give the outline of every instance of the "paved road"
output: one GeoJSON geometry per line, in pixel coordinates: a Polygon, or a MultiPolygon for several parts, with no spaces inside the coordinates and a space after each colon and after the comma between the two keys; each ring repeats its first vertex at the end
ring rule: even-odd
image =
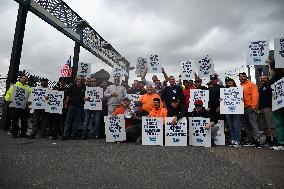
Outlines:
{"type": "Polygon", "coordinates": [[[83,140],[54,141],[47,139],[37,139],[33,140],[25,139],[12,139],[10,135],[6,132],[0,131],[0,188],[17,188],[21,189],[28,188],[284,188],[284,151],[272,151],[268,149],[221,147],[212,148],[196,147],[172,147],[144,146],[133,143],[105,143],[104,139],[81,141],[83,140]]]}

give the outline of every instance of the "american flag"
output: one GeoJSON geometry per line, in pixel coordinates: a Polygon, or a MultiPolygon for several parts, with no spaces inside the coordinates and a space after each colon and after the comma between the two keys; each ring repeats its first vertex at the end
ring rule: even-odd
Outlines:
{"type": "Polygon", "coordinates": [[[64,65],[61,70],[61,73],[62,77],[71,77],[72,75],[71,60],[71,56],[70,56],[66,63],[64,65]]]}

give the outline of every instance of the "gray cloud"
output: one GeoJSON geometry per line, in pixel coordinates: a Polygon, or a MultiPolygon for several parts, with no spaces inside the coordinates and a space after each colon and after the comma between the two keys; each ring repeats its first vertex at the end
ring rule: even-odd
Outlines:
{"type": "MultiPolygon", "coordinates": [[[[122,1],[108,0],[99,0],[95,1],[89,0],[82,1],[66,0],[65,2],[83,18],[87,20],[94,29],[107,40],[124,56],[134,65],[138,56],[146,56],[151,53],[159,54],[163,66],[169,74],[178,75],[177,66],[181,60],[190,59],[195,59],[205,54],[211,54],[214,60],[216,72],[226,72],[233,68],[239,67],[245,64],[246,45],[249,41],[257,39],[265,39],[270,40],[276,37],[283,36],[284,26],[284,1],[278,0],[257,0],[245,1],[237,0],[231,1],[225,0],[207,1],[179,0],[175,1],[165,0],[126,0],[122,1]]],[[[38,74],[55,79],[59,76],[59,71],[69,55],[73,53],[74,42],[29,12],[26,29],[21,64],[21,69],[26,69],[31,73],[38,74]]],[[[0,30],[0,62],[1,74],[6,73],[8,69],[18,5],[13,1],[1,1],[0,6],[1,25],[0,30]]],[[[97,71],[103,67],[110,71],[111,69],[94,56],[81,48],[80,61],[93,63],[93,71],[97,71]]]]}

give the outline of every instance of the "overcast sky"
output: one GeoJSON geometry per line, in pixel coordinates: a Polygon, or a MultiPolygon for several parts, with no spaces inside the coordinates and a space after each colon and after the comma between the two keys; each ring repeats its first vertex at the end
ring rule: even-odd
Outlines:
{"type": "MultiPolygon", "coordinates": [[[[284,37],[284,0],[174,0],[86,0],[82,1],[74,0],[64,0],[67,4],[93,27],[105,40],[109,41],[118,52],[122,55],[134,66],[139,56],[145,57],[152,53],[159,54],[162,65],[169,74],[177,76],[177,66],[182,60],[195,59],[209,53],[213,57],[216,72],[221,74],[235,68],[240,67],[245,64],[246,47],[248,42],[254,40],[271,40],[277,37],[284,37]]],[[[70,39],[36,16],[29,12],[27,19],[20,69],[25,69],[30,73],[57,80],[60,75],[60,69],[67,60],[69,55],[73,55],[74,42],[70,39]]],[[[18,3],[12,0],[0,0],[0,72],[2,76],[7,74],[9,66],[18,7],[18,3]]],[[[92,72],[98,71],[102,68],[111,71],[110,67],[81,47],[80,61],[92,63],[92,72]]],[[[135,75],[131,72],[131,81],[135,75]]],[[[270,42],[271,49],[274,43],[270,42]]]]}

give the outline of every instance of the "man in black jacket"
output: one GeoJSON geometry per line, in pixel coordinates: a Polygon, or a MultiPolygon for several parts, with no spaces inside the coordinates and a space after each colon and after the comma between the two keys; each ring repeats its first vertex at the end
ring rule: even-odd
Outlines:
{"type": "Polygon", "coordinates": [[[183,118],[181,117],[186,117],[187,112],[185,107],[183,103],[180,103],[180,99],[179,99],[176,97],[172,97],[171,104],[170,103],[170,108],[168,110],[167,117],[173,117],[172,121],[171,122],[172,125],[175,125],[179,119],[183,118]]]}

